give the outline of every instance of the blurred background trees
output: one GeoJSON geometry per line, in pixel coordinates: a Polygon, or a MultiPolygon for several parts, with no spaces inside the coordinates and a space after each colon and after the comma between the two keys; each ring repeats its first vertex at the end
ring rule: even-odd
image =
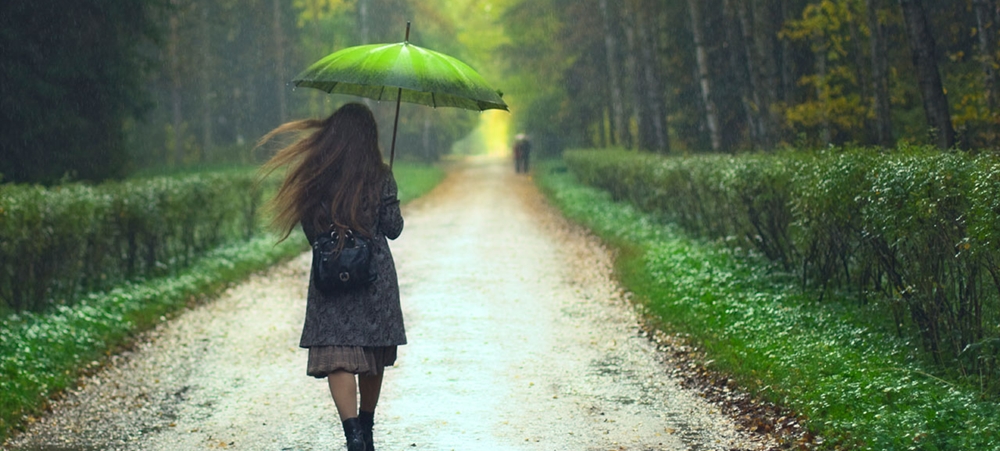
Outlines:
{"type": "MultiPolygon", "coordinates": [[[[990,152],[997,144],[998,0],[415,0],[11,0],[0,5],[0,172],[4,181],[54,183],[62,180],[120,178],[137,170],[255,162],[250,149],[259,136],[285,120],[326,114],[347,99],[293,88],[288,81],[319,57],[352,44],[401,41],[406,20],[415,22],[411,42],[463,58],[503,91],[512,111],[506,133],[530,132],[539,151],[555,153],[566,147],[621,147],[667,153],[762,150],[785,146],[806,149],[846,143],[891,147],[901,141],[990,152]]],[[[478,126],[485,114],[404,106],[399,138],[400,157],[434,161],[478,126]]],[[[391,108],[375,108],[387,137],[391,108]]]]}
{"type": "MultiPolygon", "coordinates": [[[[262,158],[249,150],[260,136],[286,120],[327,115],[342,102],[363,100],[351,97],[333,96],[311,89],[294,89],[289,81],[311,63],[336,50],[353,45],[376,42],[398,42],[404,38],[405,24],[419,8],[415,2],[396,0],[173,0],[157,22],[164,25],[158,53],[161,68],[149,77],[150,92],[158,105],[143,122],[136,122],[131,144],[136,165],[143,168],[155,165],[186,166],[198,164],[254,163],[262,158]]],[[[401,118],[397,154],[403,157],[433,161],[476,125],[476,116],[468,112],[423,110],[405,107],[401,118]]],[[[448,47],[435,29],[448,26],[423,19],[410,38],[414,43],[435,48],[448,47]]],[[[391,131],[390,108],[373,108],[379,118],[385,144],[391,131]]]]}
{"type": "Polygon", "coordinates": [[[545,67],[544,75],[511,91],[517,127],[531,128],[561,148],[616,146],[662,152],[769,150],[779,146],[810,148],[849,143],[890,147],[900,141],[979,150],[995,148],[997,136],[997,5],[995,0],[544,0],[511,2],[501,19],[513,42],[502,50],[509,69],[545,67]]]}
{"type": "MultiPolygon", "coordinates": [[[[123,177],[138,170],[255,163],[263,156],[250,153],[256,139],[285,120],[329,114],[339,104],[360,99],[331,96],[309,89],[295,90],[289,81],[301,70],[328,53],[347,46],[373,42],[395,42],[403,40],[406,20],[420,17],[410,40],[463,57],[462,47],[453,42],[451,17],[439,14],[446,6],[400,0],[105,0],[82,2],[75,0],[12,0],[0,6],[0,153],[0,173],[4,182],[56,183],[65,180],[98,180],[123,177]]],[[[397,151],[401,157],[433,161],[476,126],[479,117],[473,112],[403,108],[397,151]]],[[[388,113],[377,108],[384,137],[392,131],[388,113]]]]}

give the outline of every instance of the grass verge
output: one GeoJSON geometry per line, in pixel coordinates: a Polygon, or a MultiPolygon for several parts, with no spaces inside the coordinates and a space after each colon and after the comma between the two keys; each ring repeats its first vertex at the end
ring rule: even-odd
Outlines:
{"type": "Polygon", "coordinates": [[[436,165],[427,165],[404,162],[396,162],[393,168],[393,172],[399,188],[399,192],[398,196],[401,203],[406,203],[425,194],[435,187],[445,177],[445,170],[436,165]]]}
{"type": "Polygon", "coordinates": [[[38,415],[48,396],[68,388],[84,370],[98,365],[104,356],[123,344],[135,333],[146,329],[164,319],[166,315],[187,305],[194,300],[215,295],[224,287],[253,273],[304,251],[307,247],[303,239],[289,239],[275,246],[276,237],[265,234],[246,243],[222,247],[212,252],[196,264],[174,276],[121,286],[108,292],[91,294],[70,307],[64,305],[47,313],[13,315],[0,322],[0,400],[0,428],[3,438],[32,415],[38,415]]]}
{"type": "Polygon", "coordinates": [[[580,185],[557,161],[539,166],[536,179],[549,198],[570,218],[586,226],[614,246],[623,250],[616,265],[620,280],[670,332],[687,334],[708,353],[711,368],[731,375],[752,393],[795,410],[818,436],[821,449],[906,450],[1000,450],[1000,410],[996,403],[979,399],[974,390],[958,387],[931,376],[912,356],[912,346],[867,326],[845,307],[850,299],[815,301],[815,296],[802,292],[791,278],[775,271],[765,259],[733,253],[723,245],[692,239],[670,224],[665,224],[627,204],[613,202],[607,193],[580,185]]]}
{"type": "MultiPolygon", "coordinates": [[[[71,306],[61,306],[50,312],[12,315],[0,321],[0,443],[32,417],[41,413],[49,397],[70,387],[81,374],[99,365],[105,357],[131,340],[135,335],[166,319],[170,314],[198,300],[214,296],[227,286],[244,279],[253,273],[299,254],[309,248],[303,237],[296,234],[275,246],[276,236],[265,234],[247,242],[225,246],[211,252],[192,266],[172,276],[123,285],[107,292],[91,294],[71,306]]],[[[394,172],[400,189],[399,198],[404,203],[423,195],[443,179],[445,172],[440,167],[402,163],[395,165],[394,172]]]]}

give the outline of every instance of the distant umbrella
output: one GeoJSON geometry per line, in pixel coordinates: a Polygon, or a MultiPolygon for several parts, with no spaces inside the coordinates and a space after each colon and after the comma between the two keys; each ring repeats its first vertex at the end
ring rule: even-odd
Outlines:
{"type": "Polygon", "coordinates": [[[493,109],[509,110],[500,91],[493,89],[475,70],[456,58],[408,43],[410,26],[407,22],[406,39],[403,43],[365,45],[346,48],[333,53],[316,62],[293,80],[294,86],[316,88],[326,92],[359,96],[382,101],[397,101],[390,158],[390,168],[393,161],[400,106],[401,101],[435,107],[452,107],[478,111],[493,109]]]}

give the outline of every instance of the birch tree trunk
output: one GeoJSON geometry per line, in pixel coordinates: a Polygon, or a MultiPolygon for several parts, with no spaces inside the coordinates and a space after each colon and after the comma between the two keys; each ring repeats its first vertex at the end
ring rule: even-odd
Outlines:
{"type": "Polygon", "coordinates": [[[922,96],[925,112],[929,126],[933,129],[934,139],[940,149],[950,149],[955,143],[955,133],[951,122],[950,111],[937,63],[936,45],[926,13],[920,0],[898,0],[904,15],[904,20],[910,43],[913,60],[922,96]]]}
{"type": "Polygon", "coordinates": [[[697,0],[687,0],[690,14],[692,32],[694,40],[699,83],[702,101],[705,111],[706,119],[712,150],[717,152],[721,147],[721,138],[719,128],[719,122],[715,104],[711,94],[711,81],[709,75],[707,52],[704,43],[704,35],[701,16],[697,0]]]}
{"type": "Polygon", "coordinates": [[[279,120],[282,124],[286,121],[287,113],[287,107],[285,71],[285,54],[284,35],[282,25],[282,14],[281,10],[282,0],[273,0],[273,21],[275,74],[276,78],[276,82],[279,120]]]}
{"type": "Polygon", "coordinates": [[[889,77],[885,31],[879,16],[882,0],[866,0],[868,26],[870,31],[872,87],[872,99],[875,116],[875,136],[877,145],[887,149],[895,145],[892,129],[890,96],[889,91],[889,77]]]}
{"type": "Polygon", "coordinates": [[[620,79],[620,67],[617,49],[618,45],[615,32],[616,14],[611,10],[607,0],[598,0],[603,20],[605,53],[607,65],[607,70],[611,108],[609,141],[614,145],[622,144],[626,131],[624,131],[625,119],[624,105],[620,79]]]}

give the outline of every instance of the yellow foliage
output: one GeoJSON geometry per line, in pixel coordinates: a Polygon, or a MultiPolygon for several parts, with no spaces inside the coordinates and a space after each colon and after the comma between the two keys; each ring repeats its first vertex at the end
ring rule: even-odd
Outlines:
{"type": "Polygon", "coordinates": [[[299,12],[297,24],[299,28],[303,28],[306,24],[326,19],[352,10],[355,2],[348,0],[293,0],[293,5],[299,12]]]}
{"type": "MultiPolygon", "coordinates": [[[[857,12],[864,10],[860,0],[823,0],[806,6],[800,19],[787,22],[780,35],[784,39],[798,41],[807,40],[818,58],[826,58],[825,74],[813,74],[804,76],[798,80],[798,85],[812,87],[812,95],[810,99],[794,105],[785,105],[781,108],[787,125],[793,129],[803,126],[814,127],[826,124],[842,130],[849,130],[862,128],[866,119],[873,116],[871,108],[861,99],[859,81],[849,59],[849,50],[853,44],[849,23],[863,23],[857,12]]],[[[867,27],[859,26],[860,33],[867,34],[867,27]]]]}

